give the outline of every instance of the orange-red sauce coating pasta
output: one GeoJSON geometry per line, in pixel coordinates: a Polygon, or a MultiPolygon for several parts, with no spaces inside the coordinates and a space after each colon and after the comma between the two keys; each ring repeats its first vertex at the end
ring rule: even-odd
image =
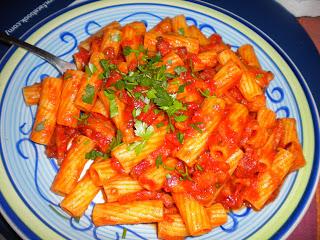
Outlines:
{"type": "Polygon", "coordinates": [[[267,107],[264,91],[274,76],[271,72],[263,70],[253,47],[247,43],[234,52],[217,33],[207,37],[195,26],[188,26],[185,16],[179,15],[173,18],[165,18],[149,31],[142,22],[133,22],[121,27],[117,21],[111,23],[79,45],[79,51],[74,57],[78,70],[65,72],[64,79],[47,78],[41,84],[25,87],[23,92],[27,105],[40,104],[30,140],[46,145],[47,156],[57,158],[61,167],[51,187],[52,191],[65,197],[60,206],[73,217],[81,216],[98,191],[103,191],[105,203],[96,204],[91,215],[96,226],[117,224],[158,223],[159,239],[182,239],[189,235],[194,236],[204,234],[227,221],[227,211],[248,205],[259,211],[274,198],[286,176],[304,166],[305,162],[297,131],[296,122],[293,118],[277,118],[276,113],[267,107]],[[90,159],[95,160],[80,182],[79,177],[85,164],[90,159]]]}

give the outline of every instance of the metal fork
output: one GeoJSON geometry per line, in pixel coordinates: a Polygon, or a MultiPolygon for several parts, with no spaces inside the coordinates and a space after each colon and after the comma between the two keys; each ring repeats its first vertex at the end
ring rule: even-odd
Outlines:
{"type": "Polygon", "coordinates": [[[75,64],[67,62],[61,59],[46,51],[28,43],[20,40],[14,37],[6,35],[5,33],[0,32],[0,41],[17,46],[23,48],[32,53],[40,57],[52,65],[62,74],[68,69],[76,69],[76,68],[75,64]]]}

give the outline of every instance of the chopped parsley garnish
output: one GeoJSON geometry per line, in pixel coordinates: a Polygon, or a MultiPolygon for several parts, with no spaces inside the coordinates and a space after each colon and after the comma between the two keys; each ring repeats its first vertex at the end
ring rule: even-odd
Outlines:
{"type": "Polygon", "coordinates": [[[164,126],[164,123],[162,122],[158,123],[156,125],[157,128],[163,127],[161,126],[164,126]]]}
{"type": "Polygon", "coordinates": [[[167,178],[165,179],[171,179],[172,177],[168,172],[165,177],[167,178]]]}
{"type": "Polygon", "coordinates": [[[181,85],[180,85],[178,89],[177,93],[183,93],[185,89],[185,84],[181,85]]]}
{"type": "Polygon", "coordinates": [[[59,212],[55,207],[50,204],[47,206],[49,206],[52,211],[53,211],[59,216],[63,218],[68,220],[70,218],[66,216],[59,212]]]}
{"type": "Polygon", "coordinates": [[[185,172],[184,172],[180,170],[178,170],[178,171],[181,176],[180,180],[188,180],[193,181],[193,180],[190,176],[188,171],[188,167],[186,165],[185,168],[185,172]]]}
{"type": "Polygon", "coordinates": [[[198,89],[201,94],[205,97],[210,97],[210,90],[209,89],[205,89],[203,92],[201,89],[198,89]]]}
{"type": "Polygon", "coordinates": [[[184,134],[180,132],[179,131],[176,135],[177,138],[180,143],[182,144],[184,140],[184,134]]]}
{"type": "Polygon", "coordinates": [[[126,228],[123,228],[122,237],[120,238],[125,239],[126,238],[127,230],[126,228]]]}
{"type": "Polygon", "coordinates": [[[74,76],[70,73],[65,73],[63,77],[65,80],[72,78],[74,76]]]}
{"type": "Polygon", "coordinates": [[[99,78],[101,79],[104,78],[108,78],[110,75],[111,70],[113,70],[117,69],[117,66],[115,64],[111,64],[109,60],[103,59],[101,61],[100,59],[100,64],[104,71],[104,72],[100,74],[99,78]]]}
{"type": "Polygon", "coordinates": [[[104,159],[106,159],[110,157],[109,154],[101,152],[96,150],[93,150],[85,154],[85,158],[87,159],[91,159],[94,160],[98,157],[100,157],[104,159]]]}
{"type": "Polygon", "coordinates": [[[45,129],[45,126],[44,125],[46,120],[44,120],[40,122],[35,126],[34,130],[37,132],[41,131],[45,129]]]}
{"type": "Polygon", "coordinates": [[[148,126],[146,123],[139,120],[136,120],[135,125],[134,124],[135,129],[134,131],[136,136],[138,136],[142,138],[142,140],[137,142],[135,142],[130,145],[129,146],[128,150],[130,150],[134,149],[136,153],[136,155],[140,154],[146,143],[154,133],[154,129],[152,125],[148,126]]]}
{"type": "Polygon", "coordinates": [[[196,130],[200,133],[202,133],[203,132],[201,128],[198,126],[204,123],[200,122],[197,122],[195,123],[190,124],[191,127],[196,130]]]}
{"type": "Polygon", "coordinates": [[[120,42],[121,41],[121,37],[119,33],[115,33],[117,34],[113,34],[111,37],[111,41],[114,42],[120,42]]]}
{"type": "Polygon", "coordinates": [[[87,121],[90,116],[90,114],[82,113],[81,113],[79,117],[74,116],[74,118],[76,118],[79,122],[83,124],[87,124],[87,121]]]}
{"type": "Polygon", "coordinates": [[[136,120],[134,127],[135,127],[135,135],[141,137],[142,139],[147,141],[151,137],[154,132],[154,129],[152,125],[148,126],[146,123],[139,120],[136,120]]]}
{"type": "Polygon", "coordinates": [[[183,122],[187,120],[188,116],[181,114],[183,115],[178,115],[174,117],[174,120],[177,122],[183,122]]]}
{"type": "Polygon", "coordinates": [[[135,108],[134,110],[133,108],[132,114],[134,118],[135,118],[140,115],[142,110],[140,109],[142,108],[135,108]]]}
{"type": "Polygon", "coordinates": [[[195,166],[197,170],[202,171],[203,171],[203,167],[201,165],[197,164],[195,166]]]}
{"type": "Polygon", "coordinates": [[[156,167],[159,168],[161,164],[162,165],[163,164],[162,157],[160,154],[156,159],[155,162],[156,167]]]}
{"type": "Polygon", "coordinates": [[[264,75],[261,73],[260,73],[255,76],[257,79],[261,79],[264,75]]]}
{"type": "Polygon", "coordinates": [[[176,66],[174,70],[177,75],[181,75],[180,74],[187,71],[187,69],[185,67],[181,66],[177,66],[177,68],[176,66]]]}
{"type": "Polygon", "coordinates": [[[118,115],[119,114],[118,109],[118,108],[115,95],[114,91],[112,89],[108,89],[104,91],[105,96],[109,99],[110,103],[109,109],[110,111],[110,117],[112,118],[118,115]]]}
{"type": "Polygon", "coordinates": [[[179,35],[180,35],[184,36],[185,34],[185,32],[183,28],[179,28],[178,31],[179,35]]]}
{"type": "Polygon", "coordinates": [[[85,66],[85,71],[88,75],[90,78],[97,70],[97,68],[94,64],[90,63],[89,64],[85,66]]]}
{"type": "Polygon", "coordinates": [[[87,84],[85,89],[85,93],[82,97],[82,100],[84,103],[91,104],[93,103],[94,96],[95,94],[95,90],[94,86],[93,86],[89,84],[87,84]]]}
{"type": "Polygon", "coordinates": [[[142,111],[145,113],[147,113],[150,107],[150,106],[151,105],[147,104],[143,107],[142,111]]]}
{"type": "Polygon", "coordinates": [[[121,144],[122,140],[122,134],[120,130],[118,129],[117,128],[117,132],[115,137],[113,138],[111,143],[110,144],[110,150],[112,150],[117,146],[121,144]]]}

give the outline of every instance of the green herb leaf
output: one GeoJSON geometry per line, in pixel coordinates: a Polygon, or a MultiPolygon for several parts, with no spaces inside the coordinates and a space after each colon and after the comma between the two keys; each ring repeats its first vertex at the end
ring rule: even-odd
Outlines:
{"type": "Polygon", "coordinates": [[[65,73],[63,77],[65,81],[66,80],[71,78],[74,76],[70,73],[65,73]]]}
{"type": "Polygon", "coordinates": [[[117,128],[116,136],[113,138],[111,143],[110,144],[110,150],[112,150],[116,147],[121,144],[122,140],[122,134],[120,130],[118,129],[117,128]]]}
{"type": "Polygon", "coordinates": [[[202,171],[203,171],[203,167],[201,165],[197,164],[195,166],[197,170],[202,171]]]}
{"type": "Polygon", "coordinates": [[[94,86],[93,86],[89,84],[87,84],[85,89],[85,93],[82,97],[82,100],[84,103],[91,104],[93,103],[94,96],[95,94],[95,90],[94,86]]]}
{"type": "Polygon", "coordinates": [[[141,108],[135,108],[132,113],[133,117],[135,118],[140,115],[142,111],[141,108]]]}
{"type": "Polygon", "coordinates": [[[162,157],[163,156],[159,155],[158,156],[155,161],[156,167],[159,168],[161,164],[162,165],[163,164],[162,157]]]}
{"type": "Polygon", "coordinates": [[[85,158],[87,159],[91,159],[94,160],[98,157],[100,157],[104,159],[106,159],[110,157],[109,154],[101,152],[96,150],[93,150],[85,154],[85,158]]]}
{"type": "Polygon", "coordinates": [[[180,85],[178,89],[177,93],[183,93],[185,89],[186,84],[185,86],[185,84],[181,85],[180,85]]]}
{"type": "Polygon", "coordinates": [[[157,126],[155,127],[159,128],[165,125],[163,124],[165,123],[161,122],[155,125],[157,126]]]}
{"type": "Polygon", "coordinates": [[[196,122],[198,123],[194,123],[190,124],[191,127],[196,130],[200,133],[202,133],[203,132],[201,128],[199,128],[199,125],[204,124],[201,122],[196,122]]]}
{"type": "Polygon", "coordinates": [[[124,56],[128,56],[132,51],[131,47],[129,46],[125,46],[123,49],[123,54],[124,56]]]}
{"type": "Polygon", "coordinates": [[[184,140],[184,134],[180,132],[179,131],[176,135],[177,138],[180,143],[182,144],[184,140]]]}
{"type": "Polygon", "coordinates": [[[100,64],[104,71],[101,75],[100,77],[99,75],[100,79],[103,78],[108,78],[110,76],[111,70],[113,70],[117,69],[117,66],[115,64],[111,64],[109,60],[104,59],[100,60],[100,64]]]}
{"type": "Polygon", "coordinates": [[[59,212],[55,207],[50,204],[47,206],[49,206],[52,211],[53,211],[59,216],[65,219],[69,220],[69,217],[66,216],[59,212]]]}
{"type": "Polygon", "coordinates": [[[260,73],[255,76],[257,79],[261,79],[264,75],[261,73],[260,73]]]}
{"type": "Polygon", "coordinates": [[[135,123],[134,128],[135,126],[135,135],[140,137],[144,140],[148,140],[152,135],[154,133],[154,129],[152,125],[148,126],[146,123],[139,120],[138,119],[135,123]]]}
{"type": "Polygon", "coordinates": [[[114,91],[110,90],[112,89],[108,89],[104,91],[105,96],[107,96],[110,102],[110,107],[109,105],[110,113],[110,117],[112,118],[118,115],[119,114],[118,109],[118,108],[114,91]]]}
{"type": "Polygon", "coordinates": [[[152,89],[149,90],[146,94],[146,95],[149,99],[153,99],[157,97],[156,94],[156,90],[152,88],[152,89]]]}
{"type": "Polygon", "coordinates": [[[124,81],[120,80],[118,81],[114,84],[117,89],[117,90],[121,90],[124,89],[125,85],[124,81]]]}
{"type": "Polygon", "coordinates": [[[171,179],[172,177],[168,172],[166,175],[166,179],[171,179]]]}
{"type": "Polygon", "coordinates": [[[174,119],[176,122],[182,122],[186,120],[187,120],[188,116],[184,115],[177,115],[179,116],[175,116],[174,119]]]}
{"type": "Polygon", "coordinates": [[[89,64],[85,66],[85,71],[88,75],[90,78],[97,70],[97,69],[95,65],[91,63],[89,63],[89,64]]]}
{"type": "Polygon", "coordinates": [[[162,167],[167,170],[171,171],[175,170],[175,167],[170,167],[164,164],[162,164],[162,167]]]}
{"type": "Polygon", "coordinates": [[[203,92],[201,89],[198,89],[198,90],[203,96],[207,98],[208,97],[210,97],[210,90],[209,89],[205,89],[203,92]]]}
{"type": "Polygon", "coordinates": [[[193,180],[190,176],[188,171],[188,167],[186,165],[185,168],[185,172],[184,172],[180,170],[178,170],[178,171],[182,177],[182,180],[188,180],[193,181],[193,180]]]}
{"type": "Polygon", "coordinates": [[[180,75],[182,73],[187,71],[187,70],[185,67],[181,66],[177,66],[176,68],[175,66],[174,72],[175,70],[176,74],[180,75]]]}
{"type": "Polygon", "coordinates": [[[147,104],[143,107],[142,111],[145,113],[148,112],[148,111],[150,107],[150,106],[151,105],[147,104]]]}
{"type": "Polygon", "coordinates": [[[122,237],[120,238],[125,239],[126,238],[127,230],[126,228],[123,228],[122,237]]]}
{"type": "Polygon", "coordinates": [[[38,132],[44,130],[45,129],[45,125],[44,125],[46,120],[44,120],[40,122],[35,126],[34,131],[38,132]]]}
{"type": "Polygon", "coordinates": [[[184,36],[185,34],[185,32],[183,28],[179,28],[178,30],[178,34],[184,36]]]}
{"type": "Polygon", "coordinates": [[[113,34],[111,37],[111,41],[116,42],[120,42],[121,41],[121,37],[119,33],[115,33],[117,34],[113,34]]]}
{"type": "Polygon", "coordinates": [[[76,118],[80,123],[84,124],[87,124],[87,121],[90,116],[90,114],[82,113],[81,113],[79,117],[75,116],[72,117],[76,118]]]}

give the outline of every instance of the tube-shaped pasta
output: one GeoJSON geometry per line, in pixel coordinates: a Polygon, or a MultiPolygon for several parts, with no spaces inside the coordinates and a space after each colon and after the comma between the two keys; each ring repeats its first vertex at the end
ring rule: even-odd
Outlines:
{"type": "Polygon", "coordinates": [[[229,108],[229,112],[227,117],[230,128],[235,132],[240,133],[243,129],[247,120],[249,113],[249,112],[246,106],[240,103],[233,103],[229,108]]]}
{"type": "Polygon", "coordinates": [[[39,100],[40,100],[41,92],[41,83],[35,83],[35,84],[28,86],[24,87],[23,90],[23,94],[25,103],[29,106],[38,104],[39,100]]]}
{"type": "Polygon", "coordinates": [[[283,179],[289,172],[294,162],[294,158],[293,154],[288,151],[283,149],[279,149],[279,150],[275,157],[270,170],[259,174],[255,183],[247,190],[248,194],[246,194],[245,199],[251,203],[254,208],[258,210],[262,208],[272,194],[278,187],[281,183],[283,179]],[[254,192],[254,194],[250,194],[250,192],[254,192]]]}
{"type": "Polygon", "coordinates": [[[95,142],[88,137],[81,135],[74,139],[71,147],[68,152],[66,157],[62,163],[60,168],[52,184],[51,189],[54,192],[60,195],[64,195],[69,194],[73,190],[76,185],[82,170],[84,166],[87,161],[86,156],[85,158],[86,153],[90,152],[95,146],[95,142]]]}
{"type": "Polygon", "coordinates": [[[219,98],[212,97],[210,98],[206,98],[202,104],[201,108],[200,115],[204,117],[205,121],[205,129],[200,132],[196,132],[194,136],[186,139],[183,144],[179,151],[177,152],[176,156],[183,161],[189,166],[193,166],[196,160],[201,153],[204,149],[208,138],[215,128],[217,127],[221,120],[223,115],[223,109],[225,108],[225,104],[223,100],[219,98]]]}
{"type": "Polygon", "coordinates": [[[91,47],[91,43],[94,39],[99,38],[101,38],[103,36],[104,32],[109,30],[110,29],[119,29],[121,27],[119,22],[115,21],[114,21],[110,23],[109,24],[102,28],[98,31],[85,40],[81,42],[80,43],[78,47],[80,48],[81,47],[89,51],[91,47]]]}
{"type": "Polygon", "coordinates": [[[200,71],[207,67],[214,67],[217,63],[217,55],[215,51],[206,51],[198,54],[197,56],[200,61],[194,61],[193,64],[193,70],[196,71],[200,71]]]}
{"type": "Polygon", "coordinates": [[[146,32],[146,26],[143,22],[139,21],[134,21],[136,22],[132,22],[126,25],[127,26],[128,26],[132,27],[135,32],[135,34],[139,36],[143,36],[146,32]]]}
{"type": "Polygon", "coordinates": [[[117,159],[120,163],[124,169],[126,173],[129,173],[131,169],[147,156],[158,148],[163,144],[167,130],[166,131],[166,127],[163,127],[159,128],[155,128],[154,132],[150,138],[150,139],[145,142],[146,143],[141,143],[139,144],[144,144],[142,151],[138,154],[134,148],[135,148],[135,146],[131,146],[128,144],[124,144],[120,145],[113,149],[111,153],[113,157],[117,159]]]}
{"type": "Polygon", "coordinates": [[[109,179],[114,176],[117,175],[117,171],[112,168],[110,159],[107,159],[97,158],[94,163],[90,166],[89,171],[90,176],[95,185],[100,186],[109,179]]]}
{"type": "Polygon", "coordinates": [[[88,207],[90,203],[94,198],[97,194],[100,189],[100,188],[95,185],[90,177],[91,176],[87,173],[77,184],[73,190],[64,198],[60,204],[60,207],[66,212],[73,217],[81,217],[88,207]]]}
{"type": "Polygon", "coordinates": [[[79,90],[76,97],[75,102],[76,106],[82,110],[85,111],[91,111],[96,101],[96,99],[101,87],[102,81],[99,76],[103,70],[100,64],[100,60],[104,59],[104,55],[103,54],[98,52],[94,52],[91,56],[89,65],[91,64],[91,68],[90,73],[84,74],[80,84],[79,90]]]}
{"type": "Polygon", "coordinates": [[[173,193],[173,198],[178,209],[189,233],[193,236],[197,236],[205,233],[210,231],[211,227],[210,220],[204,207],[197,201],[191,196],[185,193],[173,193]]]}
{"type": "Polygon", "coordinates": [[[239,162],[242,158],[244,154],[244,153],[241,149],[237,149],[234,153],[230,155],[226,161],[226,163],[228,163],[230,168],[229,168],[228,172],[230,176],[232,175],[237,167],[239,162]]]}
{"type": "Polygon", "coordinates": [[[242,73],[241,69],[234,62],[230,61],[224,65],[215,75],[213,80],[214,80],[216,87],[216,93],[219,97],[221,95],[233,86],[240,80],[242,73]]]}
{"type": "Polygon", "coordinates": [[[239,84],[239,89],[242,94],[246,100],[251,101],[252,101],[256,96],[264,94],[261,88],[257,83],[254,76],[251,72],[247,71],[244,71],[241,77],[239,84]]]}
{"type": "Polygon", "coordinates": [[[103,188],[105,193],[107,197],[107,202],[113,202],[118,201],[119,198],[127,194],[137,192],[144,189],[142,187],[137,180],[132,179],[130,176],[124,175],[118,175],[111,178],[107,181],[103,183],[103,188]]]}
{"type": "Polygon", "coordinates": [[[163,186],[166,180],[166,175],[171,171],[175,169],[175,164],[176,166],[177,160],[174,158],[169,157],[171,158],[166,159],[162,164],[158,166],[154,166],[150,168],[144,172],[142,174],[139,178],[139,182],[144,188],[149,190],[151,191],[155,191],[160,190],[163,186]]]}
{"type": "Polygon", "coordinates": [[[55,125],[56,125],[57,113],[59,106],[60,102],[60,98],[62,87],[62,79],[58,78],[48,77],[43,80],[42,82],[41,95],[34,124],[33,123],[33,128],[30,137],[31,140],[37,143],[42,144],[48,144],[54,131],[55,125]]]}
{"type": "Polygon", "coordinates": [[[280,141],[280,145],[281,147],[285,147],[291,143],[295,142],[299,142],[298,139],[298,137],[296,129],[296,120],[293,118],[281,118],[283,119],[279,119],[279,123],[280,123],[283,129],[283,134],[280,141]]]}
{"type": "Polygon", "coordinates": [[[221,203],[217,203],[205,209],[210,220],[211,226],[213,228],[222,225],[227,222],[228,217],[227,213],[225,209],[221,203]]]}
{"type": "Polygon", "coordinates": [[[227,64],[230,60],[231,61],[237,65],[242,71],[246,71],[247,68],[235,53],[230,49],[227,49],[222,51],[218,54],[218,58],[217,58],[220,64],[223,65],[227,64]]]}
{"type": "Polygon", "coordinates": [[[164,34],[163,37],[163,39],[169,43],[172,47],[186,47],[187,51],[191,52],[189,53],[195,53],[196,55],[199,51],[199,40],[194,38],[186,37],[179,35],[168,34],[164,34]]]}
{"type": "Polygon", "coordinates": [[[156,51],[157,37],[160,35],[154,32],[146,32],[146,34],[144,36],[144,48],[147,49],[148,49],[148,55],[150,51],[151,52],[154,54],[156,51]]]}
{"type": "MultiPolygon", "coordinates": [[[[117,114],[114,116],[110,116],[113,121],[115,125],[121,132],[123,136],[123,142],[126,143],[130,143],[137,139],[136,138],[134,134],[133,128],[128,126],[128,122],[124,120],[126,119],[126,113],[125,111],[126,105],[126,104],[121,101],[116,95],[114,101],[115,106],[116,104],[117,110],[117,114]]],[[[99,96],[103,103],[109,114],[110,112],[110,101],[103,91],[99,92],[99,96]]]]}
{"type": "Polygon", "coordinates": [[[183,15],[178,15],[172,18],[172,31],[176,33],[177,34],[184,36],[189,36],[188,31],[188,27],[185,16],[183,15]]]}
{"type": "Polygon", "coordinates": [[[246,65],[260,69],[261,69],[261,67],[258,59],[252,46],[248,44],[246,44],[239,47],[238,52],[242,60],[248,64],[246,65]]]}
{"type": "Polygon", "coordinates": [[[206,45],[210,43],[210,42],[206,36],[201,32],[201,30],[194,25],[190,26],[189,25],[188,32],[188,36],[194,38],[198,39],[199,40],[199,44],[202,45],[206,45]]]}
{"type": "Polygon", "coordinates": [[[172,32],[172,22],[171,18],[167,17],[166,17],[149,31],[150,32],[159,34],[163,34],[168,32],[172,32]]]}
{"type": "Polygon", "coordinates": [[[112,28],[114,29],[108,29],[104,32],[103,37],[101,43],[100,49],[101,51],[105,51],[107,48],[111,48],[114,50],[115,56],[117,56],[119,52],[120,48],[120,42],[122,37],[122,33],[120,30],[116,29],[112,28]]]}
{"type": "Polygon", "coordinates": [[[173,239],[177,240],[178,239],[185,239],[183,238],[189,235],[189,234],[185,225],[180,215],[178,214],[168,214],[164,216],[164,220],[159,222],[158,225],[158,238],[163,239],[173,239]]]}
{"type": "Polygon", "coordinates": [[[263,127],[264,128],[270,128],[274,126],[276,122],[276,113],[271,110],[267,108],[261,108],[257,113],[257,119],[259,126],[263,127]]]}
{"type": "Polygon", "coordinates": [[[166,64],[166,72],[170,73],[174,73],[175,68],[179,66],[183,66],[184,64],[183,60],[177,54],[173,52],[171,52],[163,57],[162,62],[162,63],[158,65],[166,64]]]}
{"type": "Polygon", "coordinates": [[[61,96],[61,101],[58,112],[57,117],[57,123],[61,125],[76,128],[77,126],[78,119],[80,114],[80,109],[76,107],[74,102],[78,92],[80,85],[81,80],[83,76],[83,72],[82,71],[72,70],[67,70],[65,74],[64,75],[64,81],[61,96]]]}
{"type": "Polygon", "coordinates": [[[106,109],[104,104],[103,103],[100,99],[99,97],[98,97],[91,111],[92,112],[98,113],[106,117],[109,117],[109,113],[106,109]]]}
{"type": "Polygon", "coordinates": [[[96,204],[93,209],[92,216],[92,220],[96,227],[97,226],[107,225],[128,224],[151,223],[158,222],[163,220],[163,202],[158,200],[148,200],[146,201],[135,201],[128,203],[122,204],[117,202],[113,203],[96,204]]]}

